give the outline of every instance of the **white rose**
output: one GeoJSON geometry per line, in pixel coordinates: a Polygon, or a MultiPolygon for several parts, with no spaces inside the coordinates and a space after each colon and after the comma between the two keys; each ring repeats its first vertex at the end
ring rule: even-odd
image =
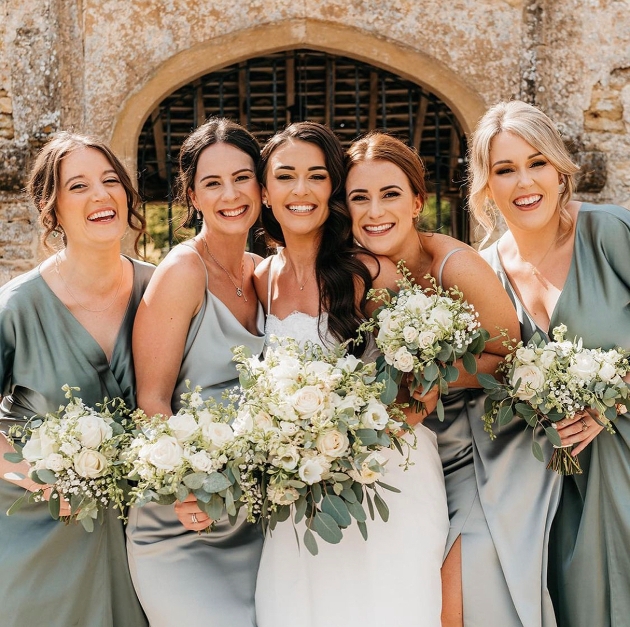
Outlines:
{"type": "Polygon", "coordinates": [[[405,326],[403,329],[403,337],[405,341],[409,344],[413,343],[418,337],[418,330],[411,326],[405,326]]]}
{"type": "Polygon", "coordinates": [[[24,446],[22,450],[22,454],[24,459],[30,463],[34,463],[39,460],[43,458],[42,448],[41,444],[41,440],[37,433],[34,433],[24,446]]]}
{"type": "Polygon", "coordinates": [[[535,396],[537,392],[542,389],[544,382],[544,376],[542,371],[537,367],[530,364],[515,367],[513,374],[511,375],[510,382],[513,386],[520,378],[521,382],[516,396],[522,400],[529,400],[535,396]]]}
{"type": "Polygon", "coordinates": [[[97,448],[103,441],[112,437],[112,427],[99,416],[90,414],[81,416],[77,420],[77,428],[80,434],[79,440],[83,446],[89,448],[97,448]]]}
{"type": "Polygon", "coordinates": [[[396,352],[396,350],[390,346],[385,346],[380,350],[382,350],[385,360],[389,365],[393,365],[395,360],[396,352]]]}
{"type": "Polygon", "coordinates": [[[363,484],[371,484],[383,477],[383,466],[387,459],[376,450],[365,459],[361,465],[360,471],[353,469],[348,471],[348,474],[356,481],[363,484]]]}
{"type": "Polygon", "coordinates": [[[342,457],[347,451],[349,444],[348,436],[336,430],[329,430],[319,435],[316,440],[316,446],[320,453],[326,456],[334,458],[342,457]]]}
{"type": "Polygon", "coordinates": [[[587,352],[582,352],[575,355],[573,363],[568,368],[568,372],[579,379],[585,381],[589,381],[593,379],[599,370],[599,365],[592,355],[587,352]]]}
{"type": "Polygon", "coordinates": [[[167,423],[178,442],[183,443],[192,439],[199,429],[199,425],[193,415],[189,413],[181,413],[168,418],[167,423]]]}
{"type": "Polygon", "coordinates": [[[202,432],[204,437],[212,442],[212,444],[218,448],[220,448],[230,441],[234,439],[234,432],[231,426],[226,423],[210,423],[202,426],[202,432]]]}
{"type": "Polygon", "coordinates": [[[319,379],[324,380],[330,376],[333,370],[333,366],[327,362],[319,361],[314,361],[305,365],[305,371],[307,375],[315,375],[319,379]]]}
{"type": "Polygon", "coordinates": [[[322,476],[328,469],[328,468],[319,457],[315,457],[304,460],[300,466],[298,473],[301,480],[310,485],[318,482],[322,480],[322,476]]]}
{"type": "Polygon", "coordinates": [[[429,348],[433,346],[437,339],[437,335],[433,331],[427,330],[419,333],[417,341],[419,348],[424,349],[429,348]]]}
{"type": "Polygon", "coordinates": [[[604,362],[601,366],[598,373],[600,379],[605,382],[611,382],[616,381],[619,377],[615,368],[612,364],[604,362]]]}
{"type": "Polygon", "coordinates": [[[398,329],[399,325],[397,320],[392,316],[389,315],[382,318],[379,315],[379,327],[378,338],[381,339],[391,336],[395,335],[398,329]]]}
{"type": "Polygon", "coordinates": [[[256,427],[264,432],[268,432],[275,429],[274,423],[271,417],[267,413],[263,412],[259,412],[254,417],[253,421],[256,427]]]}
{"type": "Polygon", "coordinates": [[[414,363],[413,360],[413,355],[404,347],[400,347],[396,352],[394,356],[393,365],[396,369],[402,372],[412,372],[414,363]]]}
{"type": "Polygon", "coordinates": [[[289,505],[299,499],[300,495],[297,489],[290,487],[283,488],[279,487],[268,487],[267,494],[268,498],[274,503],[280,505],[289,505]]]}
{"type": "Polygon", "coordinates": [[[174,470],[181,462],[183,454],[183,449],[175,437],[167,435],[162,435],[156,442],[143,448],[145,457],[147,461],[157,468],[169,471],[174,470]]]}
{"type": "Polygon", "coordinates": [[[203,472],[207,473],[211,472],[214,468],[213,460],[211,456],[205,451],[199,451],[189,456],[189,460],[194,470],[198,472],[203,472]]]}
{"type": "Polygon", "coordinates": [[[431,299],[424,294],[419,292],[410,295],[406,302],[406,309],[411,312],[415,314],[419,314],[423,312],[428,308],[431,303],[431,299]]]}
{"type": "Polygon", "coordinates": [[[297,379],[301,372],[301,364],[296,358],[288,357],[283,357],[279,364],[270,369],[269,374],[276,382],[281,389],[293,387],[297,379]]]}
{"type": "Polygon", "coordinates": [[[300,456],[298,450],[292,446],[279,446],[276,452],[276,456],[272,458],[271,462],[273,465],[290,471],[296,468],[300,460],[300,456]]]}
{"type": "Polygon", "coordinates": [[[57,453],[53,453],[46,458],[46,468],[54,472],[60,472],[64,470],[65,466],[65,461],[63,456],[57,453]]]}
{"type": "Polygon", "coordinates": [[[107,459],[100,452],[89,449],[82,449],[73,459],[75,470],[81,476],[87,478],[96,478],[101,476],[107,471],[107,459]]]}
{"type": "Polygon", "coordinates": [[[543,369],[548,370],[552,364],[555,360],[556,354],[554,350],[546,350],[544,348],[538,359],[539,362],[543,369]]]}
{"type": "Polygon", "coordinates": [[[516,352],[516,358],[524,364],[534,363],[536,359],[536,350],[526,347],[521,347],[516,352]]]}
{"type": "Polygon", "coordinates": [[[442,305],[437,305],[431,312],[429,316],[430,322],[435,323],[443,329],[449,331],[452,327],[452,313],[446,306],[442,305]]]}
{"type": "Polygon", "coordinates": [[[379,430],[384,429],[389,421],[389,417],[385,405],[376,400],[372,399],[364,410],[361,415],[361,424],[367,428],[379,430]]]}
{"type": "Polygon", "coordinates": [[[291,398],[292,405],[297,412],[303,416],[310,416],[323,408],[323,405],[325,400],[324,395],[318,387],[314,386],[304,386],[304,387],[296,391],[291,398]]]}

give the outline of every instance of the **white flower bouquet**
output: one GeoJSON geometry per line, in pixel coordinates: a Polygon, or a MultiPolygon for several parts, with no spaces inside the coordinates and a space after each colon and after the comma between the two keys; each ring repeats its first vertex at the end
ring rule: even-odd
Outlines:
{"type": "Polygon", "coordinates": [[[134,413],[137,431],[126,454],[131,467],[129,479],[136,484],[131,490],[129,505],[140,507],[152,501],[166,506],[178,500],[182,501],[192,494],[196,497],[198,505],[215,522],[226,512],[230,521],[234,524],[239,508],[247,503],[251,521],[258,499],[255,486],[246,485],[246,478],[241,479],[241,471],[247,468],[247,458],[251,457],[249,441],[243,437],[237,437],[230,424],[236,415],[232,404],[225,405],[211,398],[203,400],[198,387],[189,392],[182,394],[182,406],[175,415],[169,417],[159,414],[149,417],[140,410],[134,413]]]}
{"type": "Polygon", "coordinates": [[[328,352],[310,342],[301,347],[296,340],[272,338],[274,344],[268,348],[262,362],[245,347],[234,348],[241,385],[238,413],[234,426],[236,431],[247,435],[256,448],[255,460],[262,495],[261,514],[263,525],[271,528],[293,515],[294,523],[305,522],[304,544],[314,556],[318,551],[314,532],[328,543],[338,543],[342,538],[342,531],[355,521],[367,539],[367,508],[373,520],[375,508],[383,520],[388,519],[388,509],[377,488],[399,491],[381,481],[386,474],[386,459],[381,450],[395,447],[401,454],[401,465],[409,464],[408,455],[404,456],[403,447],[413,446],[402,436],[410,429],[399,406],[387,406],[380,400],[383,384],[375,381],[375,365],[364,363],[341,348],[328,352]]]}
{"type": "MultiPolygon", "coordinates": [[[[547,342],[537,334],[524,346],[522,342],[510,347],[511,351],[501,366],[504,383],[499,383],[492,375],[479,374],[478,378],[488,395],[483,418],[485,424],[484,429],[494,438],[493,429],[495,422],[500,426],[506,425],[516,416],[520,416],[533,428],[542,427],[555,449],[548,467],[563,475],[582,473],[577,457],[571,455],[569,447],[562,447],[560,437],[552,424],[589,408],[597,409],[599,420],[610,432],[614,432],[610,422],[618,415],[616,405],[628,399],[628,387],[622,379],[630,369],[627,353],[619,349],[606,350],[584,348],[581,337],[572,342],[564,339],[567,329],[565,325],[560,325],[552,330],[553,341],[547,342]]],[[[537,441],[533,439],[533,453],[539,460],[544,461],[542,449],[537,441]]]]}
{"type": "MultiPolygon", "coordinates": [[[[489,333],[480,327],[477,313],[471,305],[465,301],[461,292],[455,288],[445,290],[436,284],[435,278],[429,276],[433,288],[425,289],[414,283],[402,260],[397,267],[403,278],[397,282],[401,290],[397,293],[384,289],[368,291],[368,298],[382,305],[376,309],[371,318],[360,326],[360,332],[377,332],[376,343],[382,354],[377,360],[378,380],[384,383],[383,401],[389,403],[395,399],[404,377],[411,376],[410,393],[421,387],[424,395],[437,384],[440,395],[448,392],[448,383],[458,380],[459,372],[453,364],[460,358],[466,371],[472,374],[478,372],[475,356],[482,353],[489,338],[489,333]]],[[[440,420],[445,419],[442,401],[438,398],[437,413],[440,420]]],[[[416,410],[422,408],[422,404],[414,403],[416,410]]]]}
{"type": "MultiPolygon", "coordinates": [[[[28,475],[35,483],[53,486],[48,502],[52,518],[79,521],[88,532],[93,530],[95,521],[103,522],[103,511],[110,507],[120,510],[120,518],[124,518],[124,509],[128,487],[125,477],[129,468],[122,454],[131,436],[131,422],[128,409],[120,398],[106,399],[94,409],[85,405],[81,399],[73,396],[80,389],[64,385],[63,389],[69,402],[57,411],[42,417],[35,416],[24,425],[16,425],[10,429],[11,440],[16,452],[5,454],[5,458],[13,462],[25,460],[32,465],[28,475]],[[71,508],[70,516],[60,516],[60,498],[67,499],[71,508]]],[[[26,504],[44,500],[44,488],[26,494],[15,502],[8,511],[9,516],[26,504]]]]}

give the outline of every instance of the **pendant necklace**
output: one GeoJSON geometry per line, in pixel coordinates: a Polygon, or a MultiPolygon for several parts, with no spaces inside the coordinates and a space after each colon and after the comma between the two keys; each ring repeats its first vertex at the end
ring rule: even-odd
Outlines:
{"type": "Polygon", "coordinates": [[[225,273],[234,287],[236,292],[236,295],[243,298],[245,302],[249,302],[247,298],[244,294],[243,288],[244,282],[244,263],[242,260],[241,267],[241,284],[242,285],[238,286],[233,279],[230,273],[216,258],[212,253],[209,248],[207,243],[205,237],[201,237],[203,243],[206,251],[208,254],[214,261],[225,273]]]}
{"type": "Polygon", "coordinates": [[[91,309],[83,305],[72,292],[61,271],[60,262],[60,250],[55,256],[55,269],[65,288],[68,293],[79,307],[88,312],[93,313],[98,313],[106,311],[113,305],[117,298],[123,281],[124,271],[122,260],[121,261],[121,273],[119,282],[112,300],[103,308],[99,309],[91,309]]]}
{"type": "Polygon", "coordinates": [[[529,265],[532,271],[532,275],[543,278],[541,272],[539,271],[537,266],[540,266],[544,261],[556,243],[558,237],[554,237],[549,247],[543,256],[536,265],[525,259],[523,257],[520,253],[517,248],[518,255],[521,261],[526,264],[529,265]]]}

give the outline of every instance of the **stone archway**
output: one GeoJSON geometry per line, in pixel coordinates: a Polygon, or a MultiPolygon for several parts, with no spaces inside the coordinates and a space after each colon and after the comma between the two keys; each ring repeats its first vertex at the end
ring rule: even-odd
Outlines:
{"type": "Polygon", "coordinates": [[[481,96],[447,67],[424,52],[412,49],[390,39],[376,38],[353,28],[306,19],[300,19],[248,29],[204,42],[174,56],[159,66],[147,81],[127,99],[118,115],[110,143],[114,150],[133,172],[136,166],[138,136],[146,118],[165,96],[189,82],[213,70],[255,56],[302,47],[343,55],[380,67],[419,84],[435,94],[451,108],[465,133],[470,133],[486,107],[481,96]]]}

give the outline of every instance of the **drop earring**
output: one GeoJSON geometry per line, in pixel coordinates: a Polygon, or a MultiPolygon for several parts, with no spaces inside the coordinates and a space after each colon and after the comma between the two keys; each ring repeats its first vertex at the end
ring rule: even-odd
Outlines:
{"type": "Polygon", "coordinates": [[[563,176],[561,183],[559,184],[558,193],[561,194],[565,191],[566,186],[565,181],[563,176]]]}

